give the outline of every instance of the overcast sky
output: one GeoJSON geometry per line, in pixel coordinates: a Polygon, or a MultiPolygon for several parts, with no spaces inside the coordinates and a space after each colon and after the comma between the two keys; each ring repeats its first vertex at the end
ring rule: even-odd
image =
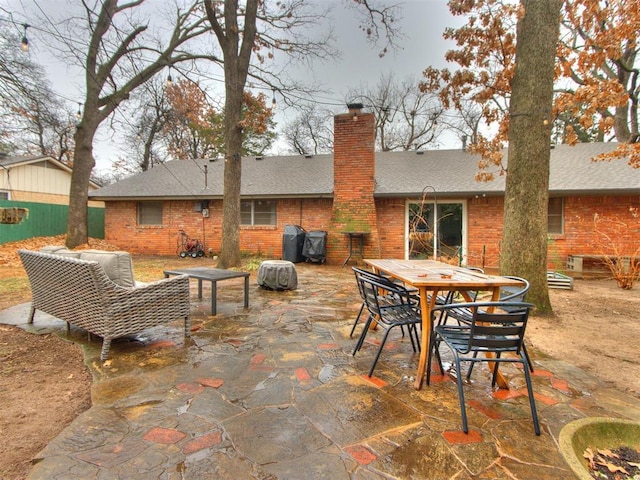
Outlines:
{"type": "MultiPolygon", "coordinates": [[[[321,93],[317,95],[317,100],[328,106],[335,105],[345,111],[344,98],[348,91],[365,85],[374,86],[382,75],[393,74],[400,82],[410,77],[419,78],[423,70],[430,65],[439,68],[448,66],[444,58],[445,51],[454,47],[453,42],[446,42],[442,37],[445,28],[462,25],[461,18],[451,16],[445,0],[409,0],[402,2],[401,30],[404,36],[399,42],[399,48],[388,52],[383,58],[379,56],[380,49],[370,44],[365,35],[359,28],[357,15],[341,1],[331,1],[333,14],[333,26],[341,56],[328,62],[318,63],[313,71],[302,70],[302,75],[313,76],[312,80],[323,84],[330,93],[321,93]]],[[[296,116],[294,111],[279,112],[277,119],[281,123],[296,116]]],[[[458,146],[454,138],[441,140],[439,148],[453,148],[458,146]]]]}
{"type": "MultiPolygon", "coordinates": [[[[374,86],[383,74],[392,73],[401,81],[410,76],[418,77],[425,68],[430,65],[440,68],[446,66],[443,53],[454,46],[442,39],[445,28],[461,25],[461,19],[453,17],[449,12],[445,0],[405,0],[402,4],[402,16],[400,28],[405,37],[399,41],[399,50],[389,52],[385,57],[379,58],[380,48],[371,45],[359,28],[357,15],[340,0],[317,0],[321,2],[330,2],[337,47],[342,57],[317,65],[312,69],[302,68],[292,73],[294,77],[316,83],[322,83],[327,93],[319,93],[315,100],[329,106],[334,104],[339,111],[348,90],[364,85],[374,86]]],[[[71,70],[40,46],[35,38],[31,42],[32,54],[45,67],[56,92],[68,99],[72,108],[77,109],[77,101],[82,101],[83,77],[81,72],[71,70]]],[[[67,2],[63,0],[0,0],[0,4],[4,9],[15,13],[14,19],[18,22],[35,22],[29,19],[46,13],[50,18],[60,18],[67,2]]],[[[103,130],[94,146],[99,169],[107,168],[113,159],[124,153],[118,150],[109,133],[103,130]]],[[[283,109],[279,103],[276,120],[281,126],[286,120],[295,117],[295,112],[283,109]]],[[[438,148],[457,148],[454,140],[443,139],[438,148]]],[[[167,4],[168,0],[150,0],[148,4],[155,7],[167,4]]]]}

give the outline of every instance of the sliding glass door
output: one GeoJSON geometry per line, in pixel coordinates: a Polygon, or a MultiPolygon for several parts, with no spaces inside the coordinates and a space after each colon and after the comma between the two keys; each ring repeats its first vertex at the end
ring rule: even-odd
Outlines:
{"type": "Polygon", "coordinates": [[[424,202],[409,202],[407,217],[408,221],[407,230],[408,234],[407,255],[408,259],[415,259],[436,258],[440,260],[452,260],[459,264],[462,258],[464,242],[464,202],[441,202],[428,201],[424,202]],[[437,215],[433,219],[437,208],[437,215]]]}

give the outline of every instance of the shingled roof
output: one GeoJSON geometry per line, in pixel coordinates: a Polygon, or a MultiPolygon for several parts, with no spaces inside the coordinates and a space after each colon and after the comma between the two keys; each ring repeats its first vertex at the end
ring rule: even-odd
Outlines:
{"type": "MultiPolygon", "coordinates": [[[[463,197],[481,194],[500,195],[504,193],[505,177],[497,175],[495,181],[479,182],[475,180],[478,157],[460,150],[433,150],[421,152],[376,152],[375,197],[404,197],[420,195],[425,185],[431,185],[442,197],[463,197]]],[[[222,198],[224,160],[199,160],[171,161],[90,193],[90,197],[97,200],[222,198]]],[[[246,157],[242,159],[242,178],[241,193],[244,198],[333,197],[333,154],[308,156],[288,156],[246,157]]],[[[640,194],[640,169],[632,169],[624,159],[607,162],[594,162],[590,159],[601,153],[611,151],[616,147],[616,143],[586,143],[573,146],[561,145],[551,150],[550,194],[556,195],[599,194],[640,194]]]]}

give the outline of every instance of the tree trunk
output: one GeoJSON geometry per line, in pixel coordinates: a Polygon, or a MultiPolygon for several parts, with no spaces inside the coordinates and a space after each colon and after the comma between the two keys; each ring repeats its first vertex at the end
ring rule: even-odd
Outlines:
{"type": "Polygon", "coordinates": [[[225,139],[226,149],[224,170],[223,211],[222,236],[221,249],[218,265],[221,269],[240,265],[240,246],[239,239],[241,192],[241,161],[242,129],[240,125],[240,115],[242,104],[242,90],[238,94],[231,89],[227,89],[225,101],[225,139]]]}
{"type": "Polygon", "coordinates": [[[539,312],[551,312],[547,281],[547,224],[550,159],[550,139],[553,120],[551,116],[553,98],[554,68],[556,49],[559,33],[561,0],[521,0],[525,15],[518,21],[517,32],[516,65],[512,86],[510,109],[509,144],[504,213],[504,229],[500,262],[500,274],[505,275],[517,275],[527,278],[532,286],[526,299],[535,304],[539,312]]]}
{"type": "Polygon", "coordinates": [[[88,242],[88,189],[92,170],[95,165],[92,143],[96,128],[91,127],[87,128],[83,122],[79,125],[75,134],[75,153],[72,174],[70,192],[66,246],[71,249],[88,242]]]}
{"type": "Polygon", "coordinates": [[[222,268],[240,266],[240,243],[241,165],[243,132],[241,120],[244,90],[256,37],[256,22],[259,0],[247,0],[244,10],[242,37],[240,31],[238,20],[238,3],[233,0],[224,0],[224,29],[217,20],[215,10],[210,2],[205,4],[208,19],[223,51],[225,80],[225,155],[223,205],[222,238],[218,266],[222,268]]]}

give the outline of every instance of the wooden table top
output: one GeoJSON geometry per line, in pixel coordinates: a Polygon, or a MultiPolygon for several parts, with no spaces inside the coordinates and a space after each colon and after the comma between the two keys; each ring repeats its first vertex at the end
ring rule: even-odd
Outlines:
{"type": "Polygon", "coordinates": [[[466,288],[480,289],[484,288],[491,289],[502,286],[517,285],[521,283],[517,280],[495,275],[490,275],[460,267],[433,260],[372,259],[365,259],[364,262],[377,270],[416,287],[428,287],[446,290],[454,290],[466,288]]]}

